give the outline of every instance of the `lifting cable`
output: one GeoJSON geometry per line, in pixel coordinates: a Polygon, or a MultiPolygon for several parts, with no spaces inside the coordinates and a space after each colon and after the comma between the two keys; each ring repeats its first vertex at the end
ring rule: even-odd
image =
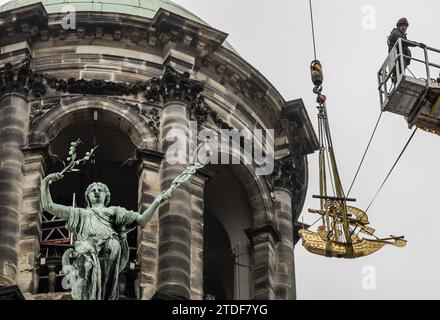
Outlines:
{"type": "MultiPolygon", "coordinates": [[[[387,175],[374,196],[364,213],[359,220],[362,220],[363,218],[367,213],[377,198],[380,192],[384,186],[393,171],[403,155],[414,136],[417,131],[418,128],[415,128],[412,133],[398,157],[389,171],[387,175]]],[[[351,233],[352,236],[356,230],[358,226],[356,226],[351,233]]]]}
{"type": "Polygon", "coordinates": [[[317,60],[316,46],[315,39],[314,21],[312,5],[312,0],[309,0],[310,15],[311,19],[312,35],[313,43],[314,55],[314,59],[317,60]]]}
{"type": "MultiPolygon", "coordinates": [[[[382,117],[383,111],[381,111],[379,116],[377,120],[373,131],[368,143],[361,160],[347,194],[347,198],[349,196],[355,183],[361,168],[368,152],[376,132],[379,124],[382,117]]],[[[309,7],[311,22],[311,26],[313,45],[314,55],[314,59],[317,60],[315,33],[314,22],[314,18],[312,0],[309,0],[309,7]]],[[[333,185],[332,186],[334,189],[333,185]]]]}
{"type": "MultiPolygon", "coordinates": [[[[313,11],[312,0],[309,0],[309,5],[311,24],[313,45],[314,59],[317,60],[316,40],[315,39],[314,19],[313,11]]],[[[322,217],[319,217],[313,224],[309,226],[309,228],[312,227],[322,219],[322,217]]],[[[333,189],[333,193],[335,193],[334,184],[333,179],[331,182],[331,185],[333,189]]],[[[320,132],[319,136],[324,140],[322,135],[325,134],[320,130],[320,132]]],[[[328,157],[327,160],[327,161],[329,165],[328,157]]],[[[319,126],[319,130],[320,128],[321,130],[321,126],[319,126]]]]}
{"type": "MultiPolygon", "coordinates": [[[[412,133],[398,157],[391,168],[371,201],[368,206],[360,220],[362,220],[372,206],[392,173],[412,140],[418,128],[415,128],[412,133]]],[[[347,194],[347,198],[349,196],[355,183],[370,147],[373,139],[375,135],[383,114],[382,110],[377,120],[373,131],[363,155],[356,172],[347,194]]],[[[309,0],[309,7],[310,13],[313,45],[314,55],[315,60],[317,60],[316,45],[314,24],[314,20],[312,4],[312,0],[309,0]]],[[[350,238],[354,233],[358,226],[356,226],[350,234],[350,238]]],[[[311,227],[321,220],[319,217],[310,227],[311,227]]],[[[325,148],[329,148],[331,144],[331,140],[329,143],[330,145],[326,145],[325,148]]],[[[331,183],[334,189],[333,180],[331,183]]],[[[324,133],[321,131],[320,135],[324,133]]]]}
{"type": "Polygon", "coordinates": [[[347,196],[347,198],[350,194],[357,178],[364,161],[371,145],[371,143],[374,137],[381,119],[383,112],[382,110],[377,120],[373,131],[369,141],[365,150],[362,158],[358,167],[355,175],[348,191],[347,196]]]}
{"type": "Polygon", "coordinates": [[[390,170],[387,175],[383,182],[379,188],[375,195],[368,206],[365,212],[366,214],[376,199],[381,190],[387,181],[391,174],[395,168],[397,164],[400,160],[402,156],[406,150],[409,144],[412,140],[418,128],[415,128],[412,133],[401,152],[390,170]]]}

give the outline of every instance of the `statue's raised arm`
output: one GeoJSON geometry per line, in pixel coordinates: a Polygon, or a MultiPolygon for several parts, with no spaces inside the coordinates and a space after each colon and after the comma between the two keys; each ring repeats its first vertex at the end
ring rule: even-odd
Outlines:
{"type": "Polygon", "coordinates": [[[50,189],[50,185],[54,182],[59,180],[63,178],[63,174],[59,173],[50,174],[43,179],[41,187],[41,201],[43,210],[48,212],[54,215],[63,220],[68,220],[69,216],[69,211],[70,207],[54,203],[51,196],[50,189]]]}
{"type": "Polygon", "coordinates": [[[41,187],[41,201],[43,210],[44,210],[63,220],[68,220],[70,213],[70,207],[54,203],[51,196],[50,189],[50,185],[54,182],[59,180],[63,178],[65,173],[79,171],[76,167],[77,166],[85,163],[93,157],[94,153],[98,146],[96,146],[86,153],[83,158],[77,158],[77,147],[82,143],[80,139],[70,143],[67,161],[67,164],[61,172],[57,173],[50,174],[43,179],[41,187]]]}
{"type": "Polygon", "coordinates": [[[174,179],[170,187],[159,195],[153,202],[147,210],[146,210],[138,217],[137,222],[142,226],[146,225],[150,221],[154,214],[157,208],[159,207],[160,203],[169,201],[171,197],[173,191],[182,184],[191,178],[199,169],[203,168],[204,164],[196,163],[186,168],[179,176],[174,179]]]}
{"type": "Polygon", "coordinates": [[[166,191],[161,193],[158,197],[154,199],[153,203],[144,212],[138,216],[137,221],[139,225],[143,227],[144,226],[150,221],[158,207],[159,207],[160,203],[169,201],[171,197],[171,192],[170,190],[166,190],[166,191]]]}

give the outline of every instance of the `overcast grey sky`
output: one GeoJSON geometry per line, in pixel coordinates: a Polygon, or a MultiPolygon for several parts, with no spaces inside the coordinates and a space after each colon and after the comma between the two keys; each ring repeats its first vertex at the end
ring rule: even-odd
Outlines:
{"type": "MultiPolygon", "coordinates": [[[[437,246],[440,217],[438,206],[438,183],[440,179],[440,137],[419,130],[393,174],[369,213],[371,224],[380,236],[405,235],[408,241],[407,248],[386,247],[373,255],[355,260],[336,260],[310,254],[299,243],[296,247],[296,274],[298,299],[440,299],[440,251],[437,246]],[[374,266],[376,270],[376,290],[364,290],[361,285],[363,266],[374,266]]],[[[358,0],[313,0],[314,7],[318,57],[322,62],[325,74],[325,92],[328,97],[328,107],[336,153],[344,185],[348,188],[380,111],[377,87],[377,71],[387,55],[386,37],[402,15],[409,19],[408,38],[440,49],[440,39],[436,30],[440,2],[436,0],[411,1],[407,0],[368,1],[358,0]],[[364,30],[362,23],[364,16],[362,9],[367,5],[372,5],[376,12],[376,29],[364,30]]],[[[244,0],[175,0],[216,28],[229,33],[228,40],[242,56],[270,80],[286,100],[303,98],[316,129],[316,111],[308,67],[313,57],[308,0],[280,0],[266,1],[244,0]]],[[[370,152],[351,195],[358,199],[357,206],[365,209],[411,133],[402,117],[385,112],[370,152]]],[[[303,211],[305,223],[315,221],[316,217],[306,213],[309,207],[317,208],[319,204],[310,197],[318,192],[318,158],[316,154],[309,157],[310,180],[308,196],[303,211]]]]}
{"type": "MultiPolygon", "coordinates": [[[[297,294],[300,299],[440,299],[440,251],[437,246],[437,234],[440,221],[437,188],[440,177],[440,137],[419,131],[387,184],[369,213],[371,224],[380,236],[404,235],[408,241],[407,248],[386,247],[374,255],[355,260],[336,260],[310,254],[299,244],[295,247],[297,294]],[[364,290],[361,285],[363,266],[374,266],[376,270],[376,290],[364,290]]],[[[407,37],[440,49],[440,39],[436,30],[440,5],[439,0],[381,0],[313,0],[314,7],[318,57],[323,63],[325,75],[325,93],[328,97],[328,109],[338,163],[344,185],[349,186],[379,113],[379,104],[376,73],[387,55],[386,38],[398,18],[405,16],[411,21],[407,37]],[[366,5],[373,5],[376,15],[376,29],[366,30],[362,27],[363,9],[366,5]]],[[[174,0],[179,4],[193,12],[212,26],[230,34],[228,40],[243,57],[270,80],[286,100],[303,98],[312,121],[316,129],[316,111],[308,67],[313,57],[308,0],[174,0]]],[[[402,117],[387,113],[383,117],[371,150],[351,196],[358,198],[357,207],[366,207],[411,133],[402,117]]],[[[310,178],[308,195],[303,211],[304,223],[315,221],[316,217],[306,213],[308,207],[317,208],[319,203],[311,199],[312,194],[318,193],[318,163],[316,154],[309,157],[310,178]]]]}

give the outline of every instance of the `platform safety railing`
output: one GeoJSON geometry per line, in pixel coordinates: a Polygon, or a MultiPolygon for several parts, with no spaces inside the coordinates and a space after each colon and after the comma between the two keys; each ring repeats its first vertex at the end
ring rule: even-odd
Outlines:
{"type": "Polygon", "coordinates": [[[440,83],[439,71],[440,72],[440,50],[415,42],[399,38],[389,53],[386,59],[378,72],[378,87],[379,91],[381,108],[383,109],[387,99],[397,87],[403,77],[412,77],[425,82],[427,88],[433,83],[440,83]],[[412,56],[405,55],[403,50],[405,46],[409,46],[413,53],[412,56]],[[439,54],[439,56],[433,61],[438,61],[439,63],[431,62],[433,54],[439,54]],[[422,58],[416,58],[419,54],[422,58]],[[410,63],[410,68],[408,65],[408,60],[410,63]],[[436,78],[432,79],[433,74],[436,78]]]}

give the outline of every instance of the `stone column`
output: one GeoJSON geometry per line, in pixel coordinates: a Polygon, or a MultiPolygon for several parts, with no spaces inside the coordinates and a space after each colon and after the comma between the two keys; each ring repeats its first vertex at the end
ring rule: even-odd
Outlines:
{"type": "MultiPolygon", "coordinates": [[[[161,206],[159,210],[159,255],[158,288],[159,293],[165,295],[183,299],[190,299],[191,295],[190,290],[191,239],[191,183],[187,181],[173,192],[173,196],[169,202],[161,206]]],[[[165,105],[161,120],[161,131],[162,135],[161,144],[162,151],[166,154],[173,142],[167,139],[173,136],[185,143],[185,137],[188,138],[189,126],[189,113],[184,102],[176,101],[168,101],[165,105]],[[181,132],[173,134],[173,130],[178,130],[181,132]]],[[[187,165],[181,164],[170,163],[166,155],[161,167],[161,190],[165,190],[169,188],[172,182],[180,173],[184,171],[187,165]]]]}
{"type": "Polygon", "coordinates": [[[22,207],[24,177],[23,172],[24,157],[22,149],[25,144],[28,131],[28,104],[27,99],[23,94],[8,90],[9,92],[0,93],[0,204],[0,287],[17,284],[17,270],[20,232],[20,214],[22,207]]]}
{"type": "Polygon", "coordinates": [[[18,266],[18,285],[23,293],[32,293],[36,292],[38,285],[38,276],[35,267],[35,260],[40,251],[41,229],[42,211],[40,197],[40,189],[41,181],[44,177],[45,171],[45,155],[47,154],[48,146],[38,146],[24,149],[25,158],[24,171],[24,182],[23,207],[20,222],[21,228],[19,261],[18,266]]]}
{"type": "MultiPolygon", "coordinates": [[[[160,184],[163,191],[169,188],[173,180],[186,169],[189,164],[188,160],[190,129],[190,108],[200,100],[199,93],[203,90],[204,84],[191,79],[188,72],[180,73],[167,65],[163,78],[155,80],[154,86],[150,88],[151,92],[146,92],[146,98],[163,100],[164,108],[161,118],[160,138],[159,140],[161,149],[165,156],[160,167],[160,184]],[[178,154],[180,159],[172,158],[169,154],[178,154]]],[[[160,207],[159,212],[159,236],[157,293],[155,298],[160,299],[174,298],[183,299],[191,299],[191,220],[192,216],[191,205],[191,182],[187,181],[174,191],[171,200],[160,207]]]]}
{"type": "MultiPolygon", "coordinates": [[[[139,295],[141,300],[148,300],[152,298],[157,288],[157,270],[158,248],[158,214],[156,213],[150,222],[143,228],[138,231],[138,246],[137,257],[140,264],[139,279],[139,295]]],[[[153,201],[160,193],[159,167],[163,157],[161,153],[152,151],[138,152],[139,158],[143,159],[140,166],[138,199],[139,203],[139,212],[141,213],[149,207],[153,201]]]]}
{"type": "Polygon", "coordinates": [[[274,170],[272,183],[274,196],[275,222],[277,229],[280,234],[280,242],[276,249],[276,260],[277,264],[276,275],[277,279],[276,294],[276,299],[296,299],[295,275],[294,260],[294,227],[295,213],[292,204],[301,200],[294,200],[293,195],[304,194],[306,179],[300,176],[305,170],[301,156],[294,155],[285,149],[284,156],[276,160],[274,170]]]}
{"type": "Polygon", "coordinates": [[[275,297],[275,285],[276,287],[275,278],[275,255],[276,257],[275,247],[280,240],[280,236],[274,225],[271,223],[246,230],[246,232],[252,244],[252,267],[253,273],[252,278],[252,295],[254,300],[273,300],[275,297]]]}
{"type": "Polygon", "coordinates": [[[292,198],[291,194],[288,190],[281,188],[275,188],[275,201],[274,205],[275,209],[275,219],[276,225],[281,237],[281,241],[276,248],[276,293],[276,299],[285,300],[291,300],[295,298],[294,269],[294,252],[293,235],[292,212],[292,198]]]}
{"type": "Polygon", "coordinates": [[[205,183],[209,177],[201,172],[199,172],[192,177],[191,205],[192,216],[191,225],[191,276],[190,278],[191,300],[204,300],[203,283],[203,243],[204,221],[204,195],[205,183]]]}

